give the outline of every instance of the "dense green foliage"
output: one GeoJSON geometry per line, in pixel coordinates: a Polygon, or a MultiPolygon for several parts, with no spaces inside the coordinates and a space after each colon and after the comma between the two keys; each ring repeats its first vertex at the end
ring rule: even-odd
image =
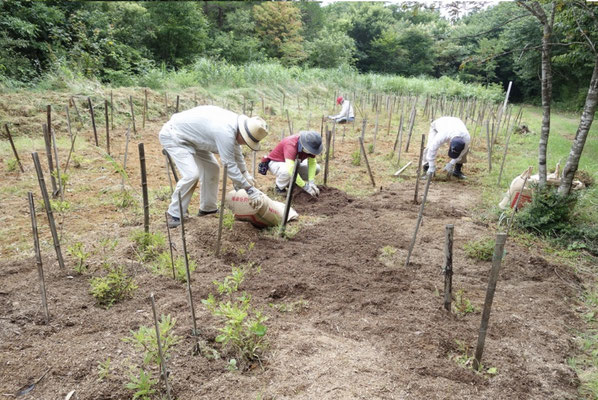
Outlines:
{"type": "MultiPolygon", "coordinates": [[[[117,86],[139,84],[137,77],[158,70],[198,69],[198,60],[214,58],[230,65],[277,62],[285,66],[355,69],[361,73],[374,72],[404,76],[450,77],[465,82],[487,84],[517,81],[512,93],[515,100],[537,100],[539,91],[541,27],[536,19],[514,2],[502,3],[490,8],[462,11],[468,5],[455,2],[444,6],[444,13],[433,6],[408,2],[390,5],[379,3],[334,3],[326,6],[305,2],[91,2],[11,0],[0,2],[0,86],[34,85],[49,74],[80,76],[97,79],[117,86]]],[[[559,1],[556,15],[554,41],[563,45],[553,47],[554,88],[555,100],[578,108],[582,105],[594,59],[577,24],[592,36],[591,21],[575,6],[564,6],[559,1]]]]}

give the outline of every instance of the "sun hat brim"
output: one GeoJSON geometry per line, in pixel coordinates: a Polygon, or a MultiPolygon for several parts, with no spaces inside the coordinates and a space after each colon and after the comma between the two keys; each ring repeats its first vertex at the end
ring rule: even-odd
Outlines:
{"type": "Polygon", "coordinates": [[[259,142],[253,136],[249,130],[247,123],[250,118],[245,115],[240,114],[238,118],[238,129],[245,142],[250,149],[257,152],[260,148],[259,142]]]}

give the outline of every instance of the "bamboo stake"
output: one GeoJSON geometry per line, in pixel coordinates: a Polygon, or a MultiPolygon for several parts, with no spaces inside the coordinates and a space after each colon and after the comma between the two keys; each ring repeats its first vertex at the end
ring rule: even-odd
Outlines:
{"type": "Polygon", "coordinates": [[[50,135],[46,124],[43,124],[42,126],[45,143],[46,153],[50,175],[51,182],[52,186],[52,196],[55,197],[58,193],[57,183],[55,177],[53,173],[54,169],[53,160],[53,156],[51,135],[50,135]]]}
{"type": "Polygon", "coordinates": [[[88,97],[88,103],[90,115],[93,129],[95,144],[96,146],[100,146],[99,145],[96,126],[95,121],[94,110],[92,102],[90,97],[88,97]]]}
{"type": "Polygon", "coordinates": [[[499,174],[497,184],[497,186],[500,186],[503,170],[507,154],[508,150],[509,140],[510,142],[511,133],[508,134],[505,144],[505,147],[502,160],[499,174]]]}
{"type": "Polygon", "coordinates": [[[410,258],[414,247],[418,231],[421,224],[422,217],[429,188],[432,178],[431,174],[428,174],[428,176],[424,193],[419,213],[417,220],[415,229],[409,249],[405,265],[406,268],[409,264],[410,258]]]}
{"type": "Polygon", "coordinates": [[[51,132],[52,126],[51,109],[51,105],[47,105],[47,126],[48,132],[51,132]]]}
{"type": "Polygon", "coordinates": [[[394,176],[398,176],[407,168],[412,164],[412,161],[409,161],[406,165],[401,168],[396,172],[392,175],[394,176]]]}
{"type": "Polygon", "coordinates": [[[286,227],[291,206],[293,191],[297,177],[299,169],[300,161],[298,156],[295,160],[295,164],[293,173],[292,178],[287,189],[287,195],[285,207],[281,224],[279,232],[279,236],[284,236],[286,231],[286,227]]]}
{"type": "Polygon", "coordinates": [[[379,115],[380,111],[379,108],[376,112],[376,120],[375,127],[374,131],[372,145],[375,152],[376,139],[378,131],[379,123],[379,115]]]}
{"type": "MultiPolygon", "coordinates": [[[[400,136],[402,140],[402,136],[403,119],[404,111],[404,104],[403,102],[402,106],[400,118],[399,125],[395,139],[395,141],[393,147],[393,152],[396,151],[397,146],[400,136]]],[[[400,161],[400,152],[401,146],[399,143],[399,163],[400,161]]]]}
{"type": "Polygon", "coordinates": [[[334,159],[335,157],[335,146],[336,128],[337,124],[336,120],[333,121],[332,136],[332,141],[331,154],[331,158],[334,159]]]}
{"type": "Polygon", "coordinates": [[[113,97],[113,92],[111,89],[110,96],[110,116],[111,128],[114,132],[114,116],[113,97]]]}
{"type": "Polygon", "coordinates": [[[226,186],[227,182],[227,165],[223,165],[222,187],[221,204],[220,203],[219,220],[218,233],[215,254],[218,258],[220,254],[222,232],[224,215],[225,211],[226,186]]]}
{"type": "Polygon", "coordinates": [[[177,94],[176,103],[175,113],[178,113],[179,112],[180,96],[178,95],[177,94]]]}
{"type": "Polygon", "coordinates": [[[405,152],[408,152],[411,138],[416,116],[416,103],[414,102],[410,117],[409,127],[409,131],[406,145],[405,152]]]}
{"type": "Polygon", "coordinates": [[[369,163],[366,152],[364,146],[363,139],[361,138],[359,138],[360,148],[361,146],[361,151],[363,152],[364,158],[369,176],[372,184],[375,189],[376,185],[374,179],[369,163]]]}
{"type": "Polygon", "coordinates": [[[9,124],[5,124],[5,128],[11,147],[14,155],[21,171],[22,172],[24,172],[24,169],[22,165],[12,137],[9,130],[8,125],[9,124]]]}
{"type": "Polygon", "coordinates": [[[182,206],[181,195],[179,190],[178,194],[179,210],[179,216],[181,224],[181,234],[183,249],[186,270],[188,298],[190,306],[192,318],[193,326],[192,336],[197,336],[198,334],[194,307],[191,286],[191,278],[190,274],[188,256],[186,244],[185,232],[184,223],[184,214],[182,206]]]}
{"type": "MultiPolygon", "coordinates": [[[[168,227],[168,213],[166,210],[165,215],[166,229],[168,238],[170,255],[173,278],[175,280],[176,280],[176,276],[174,259],[173,254],[173,246],[170,233],[170,229],[168,227]]],[[[172,191],[172,185],[171,187],[171,193],[172,191]]]]}
{"type": "Polygon", "coordinates": [[[47,190],[43,175],[43,171],[40,164],[39,157],[37,152],[33,152],[32,156],[36,171],[40,188],[42,195],[52,235],[55,250],[60,268],[63,269],[65,268],[60,246],[60,244],[57,232],[50,201],[47,190]]]}
{"type": "Polygon", "coordinates": [[[395,102],[391,103],[390,108],[388,122],[387,128],[387,132],[386,136],[388,136],[390,133],[391,124],[392,120],[392,116],[394,104],[394,103],[395,102]]]}
{"type": "Polygon", "coordinates": [[[144,144],[139,142],[138,147],[140,164],[141,172],[141,182],[143,198],[144,220],[144,232],[149,234],[149,222],[150,224],[149,207],[148,192],[147,183],[146,164],[145,159],[144,144]]]}
{"type": "Polygon", "coordinates": [[[418,204],[418,192],[419,184],[421,173],[423,161],[423,157],[425,138],[425,134],[422,134],[422,139],[420,147],[420,153],[418,162],[418,166],[416,179],[416,183],[414,193],[414,201],[413,199],[414,204],[418,204]]]}
{"type": "Polygon", "coordinates": [[[452,267],[453,255],[453,248],[454,224],[447,224],[445,227],[445,245],[444,250],[445,260],[443,270],[445,276],[444,287],[444,307],[447,311],[451,312],[452,292],[452,281],[453,271],[452,267]]]}
{"type": "Polygon", "coordinates": [[[110,145],[109,126],[109,121],[108,106],[108,102],[109,101],[105,100],[105,117],[106,137],[106,147],[108,155],[110,155],[110,145]]]}
{"type": "Polygon", "coordinates": [[[144,89],[144,97],[143,112],[142,129],[146,129],[145,128],[146,121],[148,108],[147,93],[147,89],[144,89]]]}
{"type": "Polygon", "coordinates": [[[289,134],[290,136],[293,135],[293,132],[288,110],[286,110],[287,119],[289,131],[290,132],[289,134]]]}
{"type": "Polygon", "coordinates": [[[42,303],[45,319],[46,324],[50,323],[49,322],[49,314],[48,310],[45,282],[43,270],[39,239],[38,232],[37,222],[35,210],[34,201],[32,192],[28,192],[28,197],[32,228],[34,243],[34,247],[40,287],[40,291],[42,303]]]}
{"type": "MultiPolygon", "coordinates": [[[[367,122],[367,118],[364,118],[362,124],[361,139],[363,142],[365,135],[365,131],[367,122]]],[[[359,161],[361,161],[361,157],[363,152],[360,146],[360,156],[359,161]]]]}
{"type": "Polygon", "coordinates": [[[491,154],[492,150],[490,142],[489,123],[489,121],[486,121],[486,133],[487,149],[488,167],[488,171],[490,174],[492,167],[491,154]]]}
{"type": "Polygon", "coordinates": [[[330,130],[327,130],[326,135],[326,151],[325,160],[324,181],[324,186],[327,186],[327,183],[329,171],[329,158],[331,139],[331,134],[330,130]]]}
{"type": "Polygon", "coordinates": [[[171,400],[170,388],[168,382],[168,376],[166,360],[163,353],[160,335],[160,331],[158,321],[155,304],[154,294],[151,292],[150,296],[155,327],[156,337],[161,368],[162,370],[162,376],[164,380],[165,385],[168,399],[171,400]]]}
{"type": "Polygon", "coordinates": [[[67,121],[67,125],[70,137],[71,143],[70,149],[69,152],[65,166],[64,173],[65,175],[67,172],[71,156],[74,150],[75,142],[79,132],[78,128],[77,131],[73,137],[71,129],[70,113],[68,104],[67,103],[66,109],[67,121]]]}
{"type": "Polygon", "coordinates": [[[50,132],[50,134],[53,148],[55,163],[56,161],[56,176],[58,183],[58,192],[61,196],[61,200],[64,200],[64,196],[63,192],[61,176],[60,173],[58,153],[57,148],[55,136],[53,131],[50,132]]]}
{"type": "Polygon", "coordinates": [[[490,274],[486,296],[479,333],[473,366],[474,370],[479,370],[483,353],[488,325],[492,304],[503,256],[503,252],[507,235],[506,233],[499,233],[497,236],[493,255],[491,272],[490,274]]]}
{"type": "Polygon", "coordinates": [[[132,96],[129,96],[130,109],[131,115],[131,120],[133,127],[133,132],[136,136],[137,132],[136,129],[135,118],[133,102],[132,96]]]}
{"type": "Polygon", "coordinates": [[[165,92],[164,97],[165,114],[167,117],[169,113],[168,112],[168,97],[167,92],[165,92]]]}
{"type": "MultiPolygon", "coordinates": [[[[130,137],[130,124],[126,132],[125,150],[123,158],[123,171],[127,172],[126,171],[126,166],[127,162],[128,148],[130,137]]],[[[124,184],[124,176],[122,176],[121,185],[122,187],[124,184]]]]}

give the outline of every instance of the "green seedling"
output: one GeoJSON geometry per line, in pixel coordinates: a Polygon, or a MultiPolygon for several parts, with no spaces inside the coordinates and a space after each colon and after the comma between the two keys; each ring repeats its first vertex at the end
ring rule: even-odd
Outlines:
{"type": "Polygon", "coordinates": [[[126,190],[123,190],[112,194],[112,202],[116,207],[120,209],[124,209],[137,204],[137,199],[132,195],[130,191],[126,190]]]}
{"type": "Polygon", "coordinates": [[[112,359],[108,358],[103,362],[98,362],[97,371],[98,369],[98,381],[102,381],[107,378],[109,377],[111,360],[112,359]]]}
{"type": "MultiPolygon", "coordinates": [[[[71,206],[69,202],[68,201],[54,200],[50,199],[50,206],[52,210],[52,211],[60,213],[70,210],[71,206]]],[[[43,200],[42,199],[41,204],[40,204],[42,208],[45,208],[45,204],[43,200]]]]}
{"type": "Polygon", "coordinates": [[[268,306],[275,309],[280,312],[283,313],[301,312],[302,311],[309,308],[309,301],[301,299],[297,301],[289,303],[269,303],[268,306]]]}
{"type": "Polygon", "coordinates": [[[142,368],[132,368],[129,377],[129,382],[124,386],[128,389],[134,391],[132,399],[150,400],[156,392],[155,386],[158,384],[158,379],[151,379],[151,372],[147,372],[142,368]]]}
{"type": "Polygon", "coordinates": [[[351,154],[351,164],[355,166],[359,166],[361,163],[361,153],[359,149],[358,149],[351,154]]]}
{"type": "MultiPolygon", "coordinates": [[[[172,276],[172,265],[169,251],[164,251],[157,257],[156,261],[151,264],[152,271],[160,275],[168,276],[172,276]]],[[[186,284],[187,280],[186,268],[184,256],[175,256],[174,261],[175,275],[177,280],[186,284]]],[[[192,260],[189,260],[189,268],[190,274],[196,270],[197,266],[196,262],[192,260]]]]}
{"type": "MultiPolygon", "coordinates": [[[[60,174],[60,179],[62,187],[64,188],[68,182],[69,176],[70,175],[63,173],[60,174]]],[[[51,174],[55,179],[58,179],[58,172],[57,170],[53,170],[51,174]]]]}
{"type": "Polygon", "coordinates": [[[16,158],[10,158],[5,161],[6,169],[7,172],[11,172],[16,171],[18,164],[16,158]]]}
{"type": "MultiPolygon", "coordinates": [[[[159,366],[161,362],[159,352],[155,328],[153,327],[140,326],[137,331],[130,331],[131,336],[121,339],[125,342],[133,343],[136,349],[143,352],[143,364],[159,366]]],[[[158,324],[160,335],[160,340],[162,347],[162,353],[165,359],[169,358],[172,347],[180,341],[180,337],[174,335],[173,330],[177,320],[168,315],[162,315],[158,324]]]]}
{"type": "Polygon", "coordinates": [[[115,303],[132,296],[132,293],[138,288],[132,277],[130,277],[126,274],[123,266],[114,266],[106,265],[107,275],[103,277],[95,277],[90,280],[90,292],[95,299],[97,304],[107,309],[111,307],[115,303]]]}
{"type": "Polygon", "coordinates": [[[91,254],[90,252],[86,252],[84,246],[82,242],[77,242],[67,248],[67,253],[76,259],[76,264],[74,267],[75,273],[82,274],[86,272],[88,267],[87,260],[91,254]]]}
{"type": "Polygon", "coordinates": [[[465,244],[463,249],[468,257],[471,258],[483,261],[488,261],[492,260],[494,249],[495,243],[494,239],[486,238],[475,240],[470,241],[465,244]]]}
{"type": "Polygon", "coordinates": [[[223,217],[223,227],[228,228],[226,229],[232,230],[233,228],[234,223],[235,219],[234,215],[231,211],[227,209],[224,214],[223,217]]]}
{"type": "Polygon", "coordinates": [[[166,240],[163,234],[159,233],[147,233],[143,231],[137,231],[133,233],[132,238],[135,244],[135,249],[139,260],[143,262],[156,260],[160,254],[166,247],[166,240]]]}
{"type": "Polygon", "coordinates": [[[464,296],[464,291],[461,289],[455,293],[454,297],[453,308],[455,313],[460,316],[464,316],[475,311],[474,307],[471,303],[471,301],[464,296]]]}

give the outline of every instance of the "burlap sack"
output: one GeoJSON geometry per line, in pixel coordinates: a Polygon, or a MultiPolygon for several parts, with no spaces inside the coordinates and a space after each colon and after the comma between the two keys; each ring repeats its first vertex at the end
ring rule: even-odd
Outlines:
{"type": "MultiPolygon", "coordinates": [[[[271,199],[264,194],[264,203],[259,209],[255,209],[249,205],[249,199],[246,191],[242,189],[238,191],[232,190],[227,193],[225,200],[225,204],[233,213],[236,219],[249,222],[256,227],[261,228],[279,225],[281,222],[284,214],[285,204],[271,199]]],[[[288,222],[298,218],[298,214],[292,207],[289,211],[288,222]]]]}

